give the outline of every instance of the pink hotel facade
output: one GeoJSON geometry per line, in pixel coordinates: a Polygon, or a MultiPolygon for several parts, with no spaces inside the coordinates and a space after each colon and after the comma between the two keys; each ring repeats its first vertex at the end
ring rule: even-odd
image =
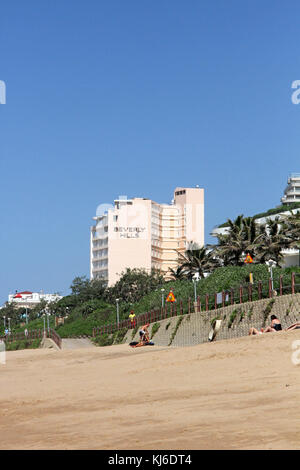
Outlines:
{"type": "Polygon", "coordinates": [[[196,243],[200,246],[204,246],[204,189],[198,187],[194,188],[179,188],[174,190],[174,198],[171,204],[159,204],[149,199],[141,198],[128,199],[124,196],[114,201],[114,205],[99,206],[96,217],[92,217],[96,223],[91,227],[90,242],[90,279],[103,278],[109,286],[114,284],[126,268],[143,268],[149,272],[153,268],[160,270],[167,278],[169,269],[178,267],[178,251],[183,253],[190,242],[196,243]]]}

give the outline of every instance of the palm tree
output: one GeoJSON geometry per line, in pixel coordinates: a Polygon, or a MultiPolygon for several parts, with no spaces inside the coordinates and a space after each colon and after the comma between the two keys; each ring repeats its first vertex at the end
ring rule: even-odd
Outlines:
{"type": "Polygon", "coordinates": [[[259,232],[254,218],[250,217],[244,218],[243,215],[239,215],[235,220],[228,219],[227,222],[229,227],[226,233],[217,235],[219,244],[215,249],[215,253],[218,258],[221,259],[224,266],[233,265],[243,265],[245,256],[248,252],[253,258],[255,255],[255,251],[259,244],[262,236],[259,232]]]}
{"type": "Polygon", "coordinates": [[[293,213],[291,210],[289,215],[284,217],[283,222],[283,226],[287,237],[289,238],[290,242],[290,247],[293,248],[300,248],[300,212],[293,213]]]}
{"type": "Polygon", "coordinates": [[[201,278],[204,278],[206,273],[212,272],[216,267],[220,266],[220,264],[214,256],[213,252],[209,251],[207,247],[198,247],[198,245],[191,243],[187,250],[186,250],[184,254],[178,252],[179,258],[179,265],[186,274],[186,278],[191,279],[197,272],[201,278]]]}
{"type": "Polygon", "coordinates": [[[175,269],[169,268],[170,276],[169,274],[169,279],[172,280],[182,280],[187,279],[187,275],[186,268],[181,265],[180,265],[175,269]]]}
{"type": "Polygon", "coordinates": [[[291,236],[288,235],[287,229],[287,225],[281,221],[278,216],[273,220],[268,218],[264,225],[260,226],[259,230],[261,235],[260,242],[256,250],[256,260],[260,263],[264,263],[270,259],[274,259],[278,265],[283,258],[282,249],[290,248],[293,242],[291,236]]]}

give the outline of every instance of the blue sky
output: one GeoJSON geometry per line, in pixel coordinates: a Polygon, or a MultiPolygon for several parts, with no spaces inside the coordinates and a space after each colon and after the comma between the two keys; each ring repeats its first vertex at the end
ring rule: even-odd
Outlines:
{"type": "Polygon", "coordinates": [[[146,197],[162,202],[170,202],[174,187],[199,185],[205,189],[205,226],[206,242],[211,241],[210,232],[214,226],[241,213],[251,215],[279,205],[289,172],[300,172],[300,106],[291,103],[292,81],[300,79],[299,36],[300,2],[215,0],[90,0],[12,1],[1,4],[0,27],[0,77],[7,85],[7,103],[0,106],[1,229],[0,234],[0,304],[5,301],[9,292],[28,289],[67,293],[73,277],[89,273],[89,229],[98,204],[111,202],[119,195],[146,197]]]}

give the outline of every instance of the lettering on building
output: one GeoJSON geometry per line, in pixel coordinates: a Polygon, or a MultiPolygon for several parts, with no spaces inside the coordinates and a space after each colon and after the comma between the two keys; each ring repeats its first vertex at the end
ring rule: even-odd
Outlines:
{"type": "Polygon", "coordinates": [[[120,234],[120,238],[139,238],[140,236],[140,234],[144,233],[146,229],[145,227],[116,227],[115,226],[114,231],[119,233],[120,234]]]}

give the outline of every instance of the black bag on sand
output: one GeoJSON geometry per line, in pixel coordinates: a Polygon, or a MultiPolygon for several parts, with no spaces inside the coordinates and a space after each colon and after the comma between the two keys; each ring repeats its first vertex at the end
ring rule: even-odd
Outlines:
{"type": "MultiPolygon", "coordinates": [[[[134,341],[130,343],[129,342],[129,346],[134,346],[138,344],[138,342],[134,341]]],[[[151,346],[155,344],[151,341],[147,343],[146,342],[144,346],[150,345],[151,346]]]]}

